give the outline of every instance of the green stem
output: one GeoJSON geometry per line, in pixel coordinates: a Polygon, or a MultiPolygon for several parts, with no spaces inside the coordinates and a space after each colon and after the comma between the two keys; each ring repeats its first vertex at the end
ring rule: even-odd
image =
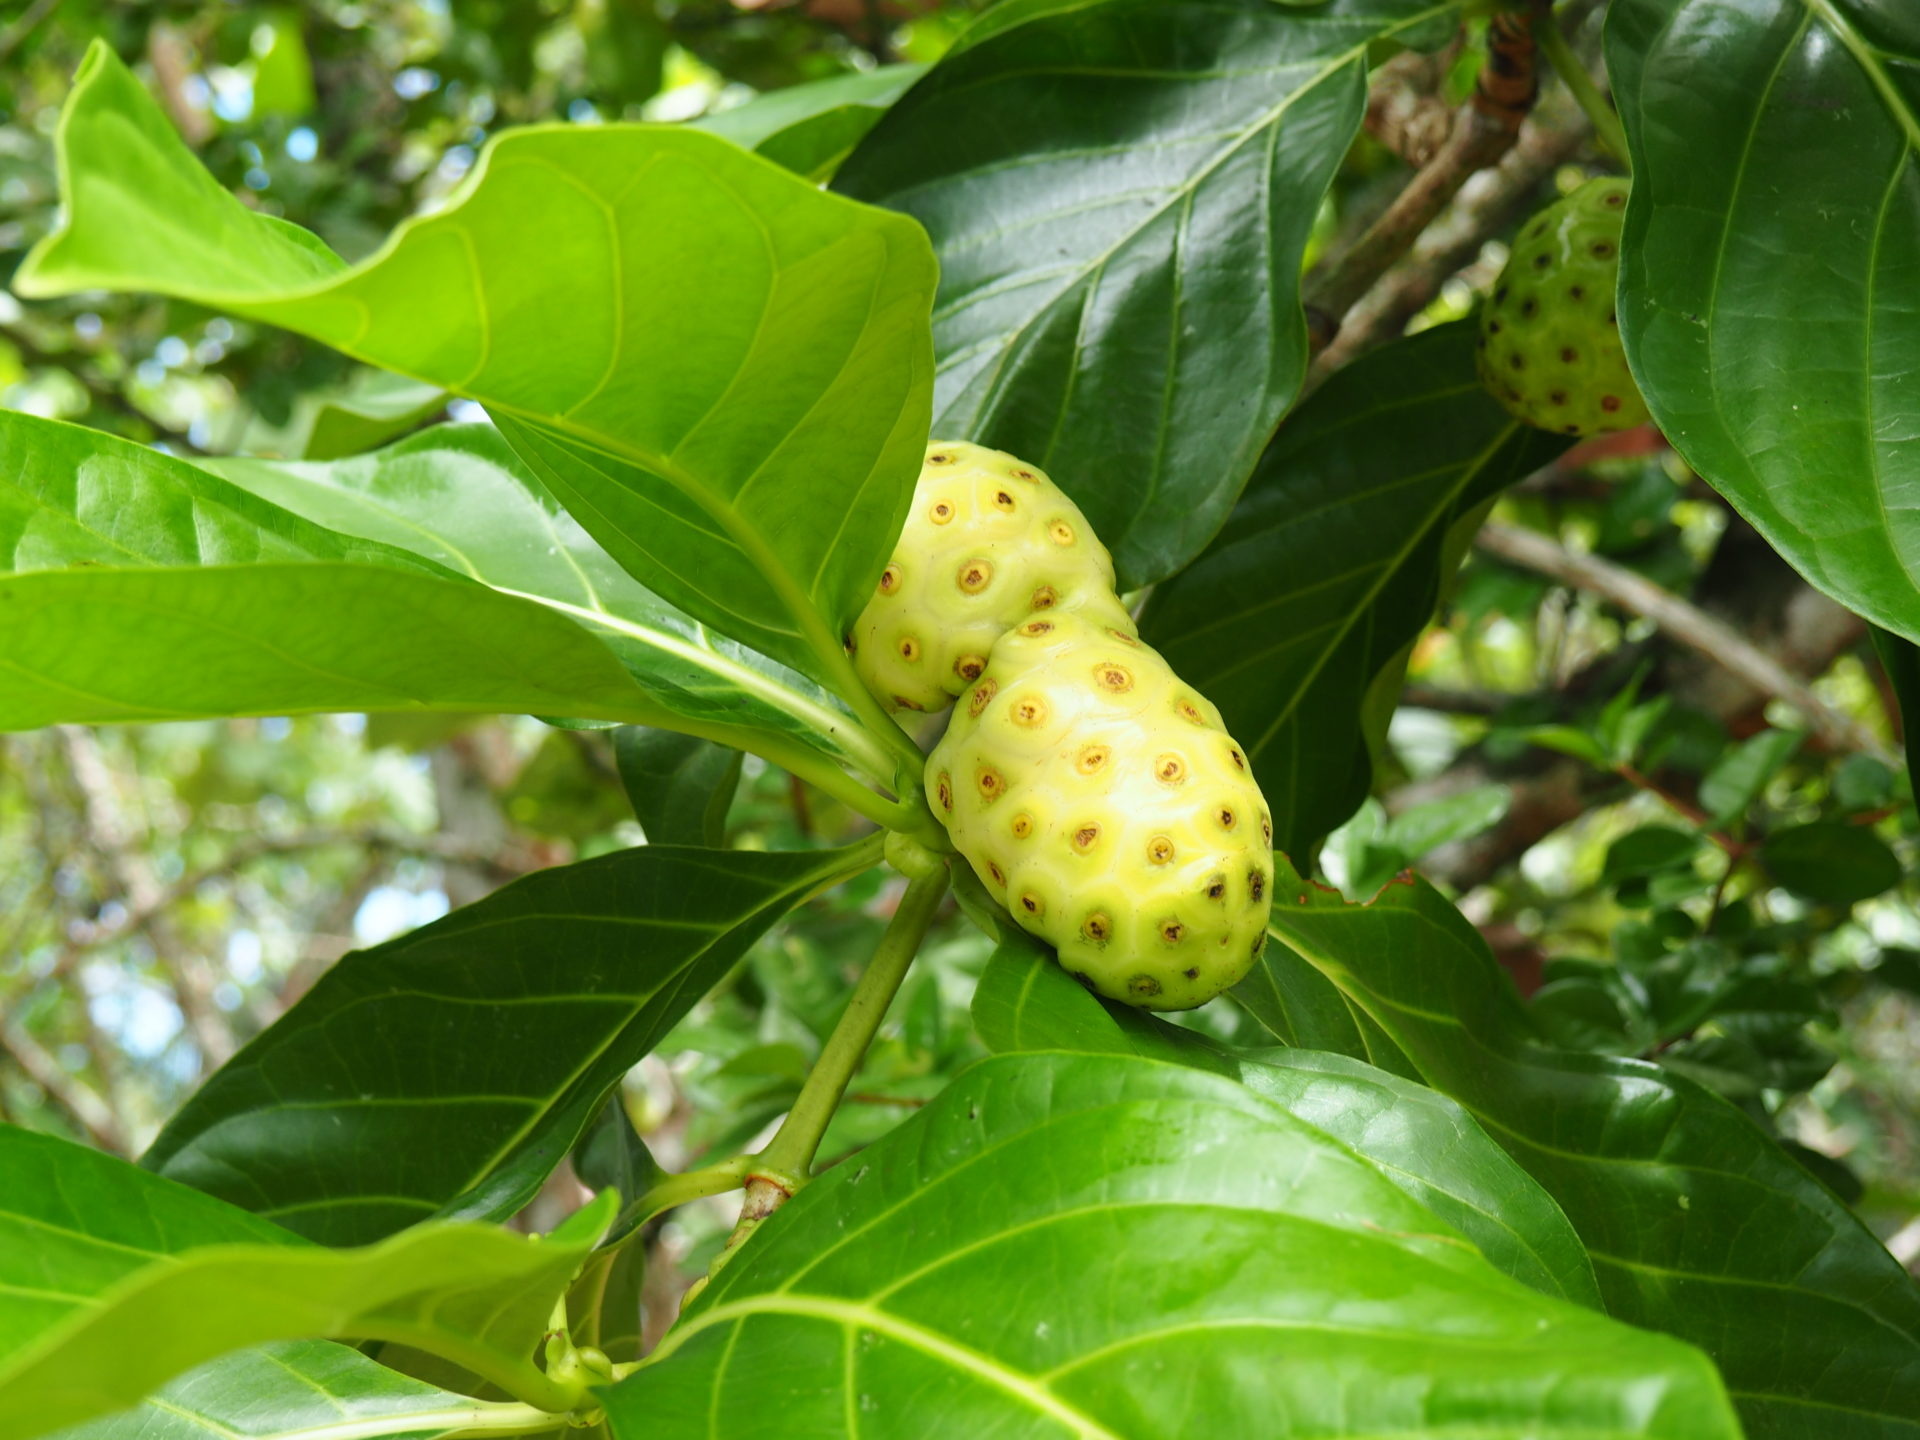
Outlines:
{"type": "Polygon", "coordinates": [[[296,1432],[300,1440],[374,1440],[383,1436],[432,1432],[453,1440],[458,1437],[503,1436],[549,1433],[565,1422],[562,1416],[530,1405],[475,1400],[442,1408],[379,1416],[345,1418],[300,1429],[296,1432]]]}
{"type": "Polygon", "coordinates": [[[741,1155],[715,1165],[668,1176],[645,1192],[631,1209],[629,1217],[637,1227],[666,1211],[695,1200],[725,1193],[743,1187],[754,1164],[755,1157],[741,1155]]]}
{"type": "Polygon", "coordinates": [[[1536,17],[1535,31],[1536,41],[1552,67],[1593,125],[1601,143],[1631,174],[1631,159],[1623,125],[1612,105],[1601,92],[1588,71],[1571,49],[1559,24],[1550,11],[1543,7],[1536,17]]]}
{"type": "Polygon", "coordinates": [[[769,1173],[802,1182],[809,1176],[820,1141],[924,938],[948,886],[948,871],[945,867],[910,882],[873,957],[781,1127],[766,1149],[752,1159],[754,1175],[769,1173]]]}

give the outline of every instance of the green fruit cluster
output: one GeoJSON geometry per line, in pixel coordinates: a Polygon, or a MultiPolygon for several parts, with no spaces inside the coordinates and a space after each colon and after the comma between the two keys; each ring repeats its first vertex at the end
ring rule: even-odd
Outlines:
{"type": "Polygon", "coordinates": [[[1054,945],[1062,965],[1100,995],[1148,1008],[1177,1011],[1204,1004],[1244,977],[1264,947],[1273,873],[1271,819],[1243,751],[1226,732],[1214,707],[1177,677],[1162,657],[1128,630],[1066,615],[1035,615],[1003,636],[927,765],[928,791],[957,848],[1023,927],[1054,945]]]}
{"type": "Polygon", "coordinates": [[[988,652],[1003,633],[1035,611],[1084,612],[1130,630],[1133,624],[1114,594],[1113,561],[1078,508],[1043,472],[999,451],[961,442],[937,442],[929,446],[905,527],[873,597],[856,621],[851,641],[855,669],[874,696],[895,710],[942,711],[986,668],[988,652]]]}
{"type": "Polygon", "coordinates": [[[1620,338],[1615,301],[1623,220],[1629,185],[1623,178],[1594,179],[1533,217],[1523,229],[1483,311],[1479,347],[1479,372],[1483,384],[1518,418],[1533,426],[1572,435],[1593,435],[1643,424],[1650,416],[1628,368],[1620,338]]]}

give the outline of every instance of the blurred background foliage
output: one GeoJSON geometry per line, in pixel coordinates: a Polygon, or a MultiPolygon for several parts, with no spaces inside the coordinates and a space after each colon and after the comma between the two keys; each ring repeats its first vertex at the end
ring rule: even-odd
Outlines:
{"type": "MultiPolygon", "coordinates": [[[[1717,1088],[1782,1137],[1913,1263],[1920,1250],[1920,968],[1914,807],[1892,695],[1863,624],[1810,590],[1648,430],[1580,447],[1500,500],[1409,664],[1373,799],[1325,844],[1320,870],[1357,899],[1414,864],[1461,900],[1557,1044],[1653,1059],[1717,1088]],[[1783,672],[1757,683],[1728,634],[1783,672]]],[[[771,849],[844,842],[864,822],[759,762],[708,765],[692,812],[650,811],[644,737],[552,730],[530,719],[335,716],[52,731],[0,738],[0,1116],[134,1154],[203,1075],[290,1004],[339,954],[421,924],[528,871],[643,840],[642,821],[771,849]]],[[[302,4],[32,0],[0,22],[0,279],[57,220],[51,141],[60,102],[88,40],[103,34],[141,73],[210,168],[250,205],[309,227],[349,259],[368,254],[399,220],[440,204],[501,126],[695,118],[797,83],[937,56],[980,4],[918,0],[323,0],[302,4]]],[[[27,306],[0,290],[0,405],[101,428],[185,455],[238,452],[320,458],[356,452],[441,418],[484,418],[428,388],[360,369],[308,341],[165,300],[98,295],[27,306]]],[[[770,938],[628,1079],[625,1108],[663,1165],[746,1148],[783,1114],[900,890],[879,872],[817,901],[770,938]]],[[[1513,223],[1599,163],[1572,108],[1551,93],[1514,157],[1474,183],[1372,297],[1368,339],[1466,314],[1499,270],[1513,223]]],[[[987,943],[949,910],[831,1132],[825,1156],[842,1156],[887,1130],[978,1052],[966,1006],[987,943]]],[[[1360,229],[1398,185],[1423,96],[1455,97],[1474,69],[1471,48],[1383,68],[1369,122],[1319,223],[1314,257],[1360,229]]],[[[722,1238],[732,1214],[724,1200],[685,1208],[654,1237],[647,1289],[664,1316],[722,1238]]],[[[1218,1004],[1188,1022],[1254,1043],[1251,1020],[1218,1004]]],[[[564,1170],[527,1219],[542,1226],[581,1193],[564,1170]]]]}

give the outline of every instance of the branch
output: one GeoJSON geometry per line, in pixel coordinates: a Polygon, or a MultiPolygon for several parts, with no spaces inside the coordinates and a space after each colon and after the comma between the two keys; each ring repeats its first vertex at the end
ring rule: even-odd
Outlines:
{"type": "Polygon", "coordinates": [[[1448,210],[1420,236],[1410,253],[1391,269],[1348,311],[1337,334],[1315,359],[1307,386],[1311,388],[1360,354],[1401,334],[1410,320],[1434,300],[1446,280],[1472,264],[1488,240],[1508,226],[1518,207],[1579,150],[1592,133],[1584,117],[1575,115],[1542,124],[1538,116],[1500,163],[1469,178],[1448,210]]]}
{"type": "Polygon", "coordinates": [[[1899,762],[1861,723],[1826,704],[1805,683],[1727,624],[1641,576],[1598,556],[1574,553],[1543,534],[1503,524],[1488,524],[1479,531],[1475,546],[1486,554],[1603,598],[1630,613],[1648,619],[1672,639],[1692,649],[1764,693],[1798,710],[1827,744],[1837,750],[1865,753],[1896,767],[1899,762]]]}
{"type": "Polygon", "coordinates": [[[1347,312],[1408,249],[1474,173],[1497,162],[1512,148],[1537,92],[1536,49],[1529,20],[1523,15],[1504,11],[1494,16],[1488,31],[1488,58],[1479,75],[1473,98],[1458,111],[1448,140],[1359,239],[1317,274],[1308,286],[1305,300],[1314,334],[1329,344],[1347,312]]]}
{"type": "Polygon", "coordinates": [[[124,1156],[130,1153],[128,1143],[110,1106],[90,1087],[71,1074],[20,1025],[7,1020],[0,1023],[0,1047],[57,1108],[64,1112],[100,1149],[124,1156]]]}

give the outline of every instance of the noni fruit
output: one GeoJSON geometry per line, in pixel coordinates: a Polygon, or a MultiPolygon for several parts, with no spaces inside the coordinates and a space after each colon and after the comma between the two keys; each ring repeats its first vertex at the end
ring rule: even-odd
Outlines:
{"type": "Polygon", "coordinates": [[[1270,818],[1244,752],[1226,732],[1217,711],[1132,632],[1083,613],[1035,613],[1000,639],[926,764],[927,790],[957,849],[1022,927],[1053,944],[1064,968],[1099,994],[1146,1008],[1176,1010],[1202,1005],[1244,977],[1264,947],[1273,871],[1270,818]]]}
{"type": "Polygon", "coordinates": [[[1479,371],[1482,382],[1516,417],[1534,426],[1573,435],[1588,435],[1630,428],[1650,418],[1627,365],[1619,333],[1615,297],[1623,219],[1629,186],[1624,178],[1591,180],[1526,223],[1483,311],[1479,344],[1479,371]]]}
{"type": "Polygon", "coordinates": [[[964,442],[934,442],[927,451],[908,519],[873,597],[855,623],[850,641],[857,673],[877,698],[894,709],[940,711],[984,671],[992,645],[1003,633],[1035,611],[1084,611],[1105,624],[1132,631],[1132,621],[1113,593],[1115,571],[1109,554],[1075,504],[1038,469],[1009,455],[964,442]]]}

